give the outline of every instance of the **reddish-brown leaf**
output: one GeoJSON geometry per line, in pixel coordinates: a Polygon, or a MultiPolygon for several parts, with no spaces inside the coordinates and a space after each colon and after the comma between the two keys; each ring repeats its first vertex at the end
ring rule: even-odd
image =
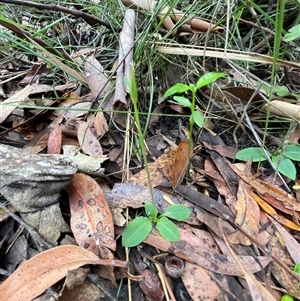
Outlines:
{"type": "Polygon", "coordinates": [[[71,227],[76,240],[79,245],[89,250],[103,258],[109,257],[107,248],[115,251],[116,243],[114,239],[114,227],[112,214],[106,200],[102,190],[96,181],[89,176],[81,173],[75,174],[71,183],[68,188],[71,213],[71,227]]]}
{"type": "Polygon", "coordinates": [[[174,164],[171,175],[172,188],[174,189],[179,185],[180,185],[184,178],[189,162],[189,145],[188,141],[185,139],[183,140],[182,140],[178,146],[177,151],[175,157],[174,164]]]}
{"type": "Polygon", "coordinates": [[[50,154],[60,154],[61,150],[62,140],[62,131],[60,126],[56,124],[50,132],[48,140],[47,153],[50,154]]]}
{"type": "Polygon", "coordinates": [[[117,260],[109,260],[99,259],[94,253],[77,246],[67,245],[53,248],[38,254],[24,263],[8,278],[0,285],[0,294],[1,300],[18,301],[30,301],[42,293],[48,288],[67,275],[68,271],[87,264],[116,266],[125,267],[127,263],[117,260]]]}

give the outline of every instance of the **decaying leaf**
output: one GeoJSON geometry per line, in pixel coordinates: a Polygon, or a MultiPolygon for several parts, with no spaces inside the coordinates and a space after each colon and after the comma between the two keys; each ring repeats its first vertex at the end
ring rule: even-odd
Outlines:
{"type": "Polygon", "coordinates": [[[101,156],[93,157],[83,154],[79,152],[79,148],[75,145],[63,145],[63,155],[56,155],[60,162],[64,163],[64,164],[73,166],[78,169],[79,172],[82,172],[91,175],[96,176],[100,176],[104,174],[104,170],[101,166],[101,165],[104,161],[108,159],[107,156],[103,155],[101,156]]]}
{"type": "Polygon", "coordinates": [[[94,124],[93,123],[96,133],[97,137],[99,137],[103,135],[108,132],[109,128],[103,112],[98,112],[95,117],[94,124]]]}
{"type": "Polygon", "coordinates": [[[38,254],[24,263],[8,278],[0,285],[0,290],[1,300],[18,301],[30,301],[42,293],[48,288],[67,275],[68,271],[75,269],[83,265],[89,264],[98,265],[107,265],[125,267],[127,263],[117,260],[107,260],[101,259],[93,253],[80,247],[68,245],[56,247],[38,254]]]}
{"type": "Polygon", "coordinates": [[[300,211],[300,205],[292,195],[277,187],[269,183],[254,177],[251,172],[251,167],[249,163],[242,165],[241,164],[237,165],[228,163],[233,171],[258,192],[262,196],[268,194],[278,200],[282,202],[285,207],[296,211],[300,211]]]}
{"type": "MultiPolygon", "coordinates": [[[[171,178],[172,169],[174,165],[174,159],[176,154],[176,150],[171,149],[165,154],[164,154],[158,158],[155,162],[151,163],[148,164],[148,168],[150,173],[150,180],[152,184],[152,187],[155,187],[162,183],[167,181],[168,178],[171,178]]],[[[130,178],[130,179],[126,182],[140,185],[147,186],[149,185],[149,180],[148,178],[146,169],[143,169],[143,170],[131,177],[130,178]]]]}
{"type": "Polygon", "coordinates": [[[93,52],[92,54],[88,56],[84,64],[85,73],[85,77],[88,84],[95,98],[103,97],[110,89],[111,85],[108,79],[105,75],[103,71],[103,67],[99,61],[95,58],[95,54],[93,52]]]}
{"type": "Polygon", "coordinates": [[[264,110],[268,110],[266,109],[270,108],[270,112],[276,115],[290,118],[292,117],[298,120],[299,122],[300,118],[300,106],[296,104],[292,104],[287,102],[285,102],[278,100],[273,100],[270,106],[267,104],[266,103],[263,107],[264,110]]]}
{"type": "MultiPolygon", "coordinates": [[[[253,199],[249,193],[249,189],[246,186],[242,180],[239,181],[239,186],[237,194],[237,201],[234,207],[236,211],[235,223],[247,233],[254,238],[257,236],[259,228],[259,222],[260,210],[258,205],[253,199]]],[[[232,243],[236,244],[251,245],[252,243],[244,234],[238,231],[228,235],[227,234],[227,239],[232,243]]]]}
{"type": "Polygon", "coordinates": [[[20,103],[24,102],[33,90],[34,89],[36,85],[29,85],[24,88],[13,95],[0,104],[0,123],[4,123],[3,122],[13,111],[20,103]]]}
{"type": "Polygon", "coordinates": [[[114,237],[114,229],[113,218],[111,212],[101,188],[100,187],[95,180],[84,174],[78,173],[75,174],[71,183],[68,188],[69,194],[71,213],[71,228],[78,244],[88,250],[98,255],[102,258],[106,258],[108,252],[107,248],[115,251],[116,245],[114,237]]]}
{"type": "MultiPolygon", "coordinates": [[[[148,236],[145,242],[165,252],[170,251],[175,255],[183,259],[219,274],[232,275],[242,275],[243,273],[237,265],[233,258],[229,255],[222,254],[217,251],[213,252],[211,249],[206,248],[206,245],[198,239],[191,239],[186,236],[186,232],[182,233],[182,231],[179,227],[180,233],[181,241],[173,243],[167,241],[160,236],[152,234],[148,236]],[[197,241],[197,245],[192,244],[197,241]]],[[[255,258],[251,256],[237,256],[242,265],[248,270],[253,273],[258,272],[270,262],[270,258],[263,256],[258,256],[260,264],[258,264],[255,258]]]]}
{"type": "Polygon", "coordinates": [[[92,132],[88,123],[86,122],[81,122],[78,127],[78,133],[77,131],[78,140],[81,146],[83,151],[91,156],[101,156],[103,153],[100,143],[96,137],[92,132]]]}
{"type": "Polygon", "coordinates": [[[217,298],[221,292],[219,288],[207,273],[202,267],[192,263],[186,261],[184,273],[182,277],[182,280],[189,293],[193,298],[193,300],[217,300],[217,298]]]}
{"type": "MultiPolygon", "coordinates": [[[[272,265],[272,273],[275,278],[287,291],[300,293],[300,288],[298,284],[298,281],[279,265],[275,262],[273,262],[272,265]]],[[[268,247],[272,254],[276,256],[281,260],[285,262],[290,262],[291,265],[292,263],[291,259],[289,256],[284,246],[283,246],[275,235],[274,234],[271,238],[269,244],[268,242],[268,247]]]]}
{"type": "Polygon", "coordinates": [[[60,126],[59,125],[55,125],[50,132],[48,140],[47,153],[50,154],[60,154],[61,150],[62,140],[62,131],[60,126]]]}
{"type": "Polygon", "coordinates": [[[300,252],[299,254],[300,245],[294,237],[282,226],[273,219],[270,216],[269,218],[275,226],[277,230],[280,234],[290,255],[293,260],[295,264],[299,262],[300,262],[300,252]]]}

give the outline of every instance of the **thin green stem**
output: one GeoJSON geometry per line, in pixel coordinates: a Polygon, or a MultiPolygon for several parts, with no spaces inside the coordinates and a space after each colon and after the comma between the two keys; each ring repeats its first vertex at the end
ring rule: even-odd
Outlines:
{"type": "Polygon", "coordinates": [[[195,98],[196,90],[195,92],[196,88],[195,87],[191,87],[192,97],[192,104],[190,109],[191,109],[190,123],[189,134],[189,139],[188,148],[189,160],[190,158],[190,157],[192,145],[193,134],[194,120],[193,114],[195,110],[195,104],[196,96],[195,98]]]}
{"type": "Polygon", "coordinates": [[[152,181],[151,183],[151,178],[147,162],[147,155],[143,132],[141,128],[140,118],[139,114],[138,103],[138,98],[136,80],[135,75],[134,68],[132,68],[132,74],[130,84],[130,92],[131,100],[133,105],[134,113],[134,118],[136,125],[138,133],[141,150],[144,163],[148,179],[148,182],[151,195],[151,199],[154,206],[155,206],[153,190],[152,181]]]}

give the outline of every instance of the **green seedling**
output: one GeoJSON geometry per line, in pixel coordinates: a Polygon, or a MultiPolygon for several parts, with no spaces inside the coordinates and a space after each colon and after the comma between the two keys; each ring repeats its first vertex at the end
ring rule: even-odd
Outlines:
{"type": "Polygon", "coordinates": [[[152,230],[154,224],[162,237],[169,241],[180,241],[180,234],[177,226],[169,219],[173,219],[179,221],[185,221],[191,214],[191,210],[180,204],[171,204],[163,213],[159,215],[155,204],[150,174],[148,168],[146,147],[139,117],[138,100],[138,95],[137,86],[134,69],[132,69],[132,72],[129,85],[130,85],[130,95],[132,102],[134,113],[135,126],[137,128],[139,145],[141,150],[142,157],[148,177],[149,186],[151,194],[152,202],[146,201],[144,206],[146,214],[146,216],[140,216],[133,219],[125,229],[122,236],[122,245],[126,247],[133,247],[139,244],[145,240],[152,230]]]}
{"type": "Polygon", "coordinates": [[[183,205],[179,204],[173,204],[168,207],[162,214],[158,214],[158,211],[155,205],[151,202],[146,201],[144,207],[146,216],[137,217],[131,221],[124,231],[122,237],[122,245],[126,247],[133,247],[139,244],[145,240],[151,232],[154,225],[162,237],[171,242],[175,242],[180,240],[180,233],[175,223],[169,219],[173,219],[179,221],[184,221],[191,215],[191,211],[183,205]]]}
{"type": "Polygon", "coordinates": [[[169,88],[165,93],[164,98],[169,97],[173,95],[187,92],[191,92],[191,101],[187,98],[183,96],[173,96],[174,101],[183,106],[190,108],[191,112],[189,121],[190,125],[189,132],[189,143],[193,142],[192,141],[192,133],[195,122],[198,127],[202,128],[205,124],[203,114],[197,109],[196,104],[196,94],[197,90],[201,88],[210,84],[220,78],[228,75],[226,73],[216,72],[209,72],[200,77],[197,82],[196,85],[192,84],[188,85],[182,83],[178,83],[169,88]]]}
{"type": "Polygon", "coordinates": [[[253,162],[261,162],[267,160],[267,155],[270,157],[274,165],[278,167],[278,171],[283,175],[293,180],[297,179],[296,178],[296,169],[294,164],[291,160],[295,161],[300,162],[300,144],[288,144],[282,153],[280,149],[276,150],[273,154],[267,151],[264,153],[260,147],[252,147],[246,148],[236,153],[235,158],[242,161],[247,161],[251,158],[253,162]]]}

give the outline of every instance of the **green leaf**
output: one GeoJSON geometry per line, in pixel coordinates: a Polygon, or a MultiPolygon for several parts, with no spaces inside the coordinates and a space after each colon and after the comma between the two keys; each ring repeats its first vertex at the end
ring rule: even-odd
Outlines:
{"type": "Polygon", "coordinates": [[[195,110],[192,114],[192,118],[193,118],[195,123],[201,128],[204,126],[204,119],[202,113],[196,110],[196,112],[195,110]]]}
{"type": "Polygon", "coordinates": [[[130,80],[130,96],[132,101],[136,103],[137,103],[138,97],[137,86],[135,74],[135,69],[132,67],[131,75],[130,80]]]}
{"type": "MultiPolygon", "coordinates": [[[[242,161],[248,161],[251,157],[253,162],[259,162],[267,160],[265,155],[260,147],[250,147],[239,151],[236,153],[235,158],[242,161]]],[[[270,157],[272,155],[267,151],[270,157]]]]}
{"type": "Polygon", "coordinates": [[[275,93],[279,96],[283,96],[291,94],[290,93],[289,89],[285,86],[279,85],[271,86],[271,87],[265,84],[261,85],[262,89],[269,95],[273,93],[275,93]]]}
{"type": "Polygon", "coordinates": [[[287,42],[294,40],[300,37],[300,24],[296,25],[289,29],[288,31],[283,38],[284,41],[287,42]]]}
{"type": "Polygon", "coordinates": [[[209,72],[200,77],[196,85],[197,90],[198,89],[207,85],[222,77],[228,76],[227,75],[227,73],[217,72],[209,72]]]}
{"type": "Polygon", "coordinates": [[[297,263],[294,267],[294,269],[293,269],[296,274],[300,275],[300,263],[297,263]]]}
{"type": "Polygon", "coordinates": [[[288,144],[284,152],[284,156],[285,156],[291,159],[292,160],[296,161],[300,161],[300,145],[298,144],[288,144]]]}
{"type": "Polygon", "coordinates": [[[191,214],[191,212],[188,208],[181,204],[172,204],[165,210],[161,216],[166,216],[166,217],[174,219],[178,221],[183,221],[187,219],[191,214]]]}
{"type": "Polygon", "coordinates": [[[164,98],[166,98],[174,94],[178,93],[182,93],[187,91],[191,89],[190,88],[189,86],[182,83],[178,83],[174,85],[167,90],[164,95],[164,98]]]}
{"type": "Polygon", "coordinates": [[[146,217],[138,217],[129,223],[129,224],[125,229],[122,236],[122,245],[126,247],[133,247],[139,244],[145,240],[151,231],[152,229],[152,222],[146,217]]]}
{"type": "Polygon", "coordinates": [[[173,99],[181,105],[187,107],[191,108],[192,105],[189,99],[185,97],[178,96],[174,96],[173,99]]]}
{"type": "Polygon", "coordinates": [[[162,237],[169,241],[174,242],[179,241],[180,239],[180,233],[176,225],[166,217],[162,216],[158,221],[156,225],[156,227],[162,237]]]}
{"type": "Polygon", "coordinates": [[[158,212],[156,207],[152,202],[146,201],[144,207],[145,207],[146,215],[150,217],[153,220],[155,220],[157,216],[158,212]]]}
{"type": "Polygon", "coordinates": [[[278,168],[278,171],[282,174],[293,180],[297,179],[296,178],[296,169],[292,161],[288,158],[282,155],[277,155],[272,157],[272,161],[276,167],[278,165],[278,161],[280,160],[278,168]]]}
{"type": "Polygon", "coordinates": [[[290,93],[289,89],[285,86],[278,86],[280,85],[271,87],[271,89],[272,93],[276,93],[277,95],[282,97],[290,94],[290,93]]]}
{"type": "Polygon", "coordinates": [[[283,295],[280,300],[281,301],[294,301],[294,298],[289,295],[283,295]]]}

